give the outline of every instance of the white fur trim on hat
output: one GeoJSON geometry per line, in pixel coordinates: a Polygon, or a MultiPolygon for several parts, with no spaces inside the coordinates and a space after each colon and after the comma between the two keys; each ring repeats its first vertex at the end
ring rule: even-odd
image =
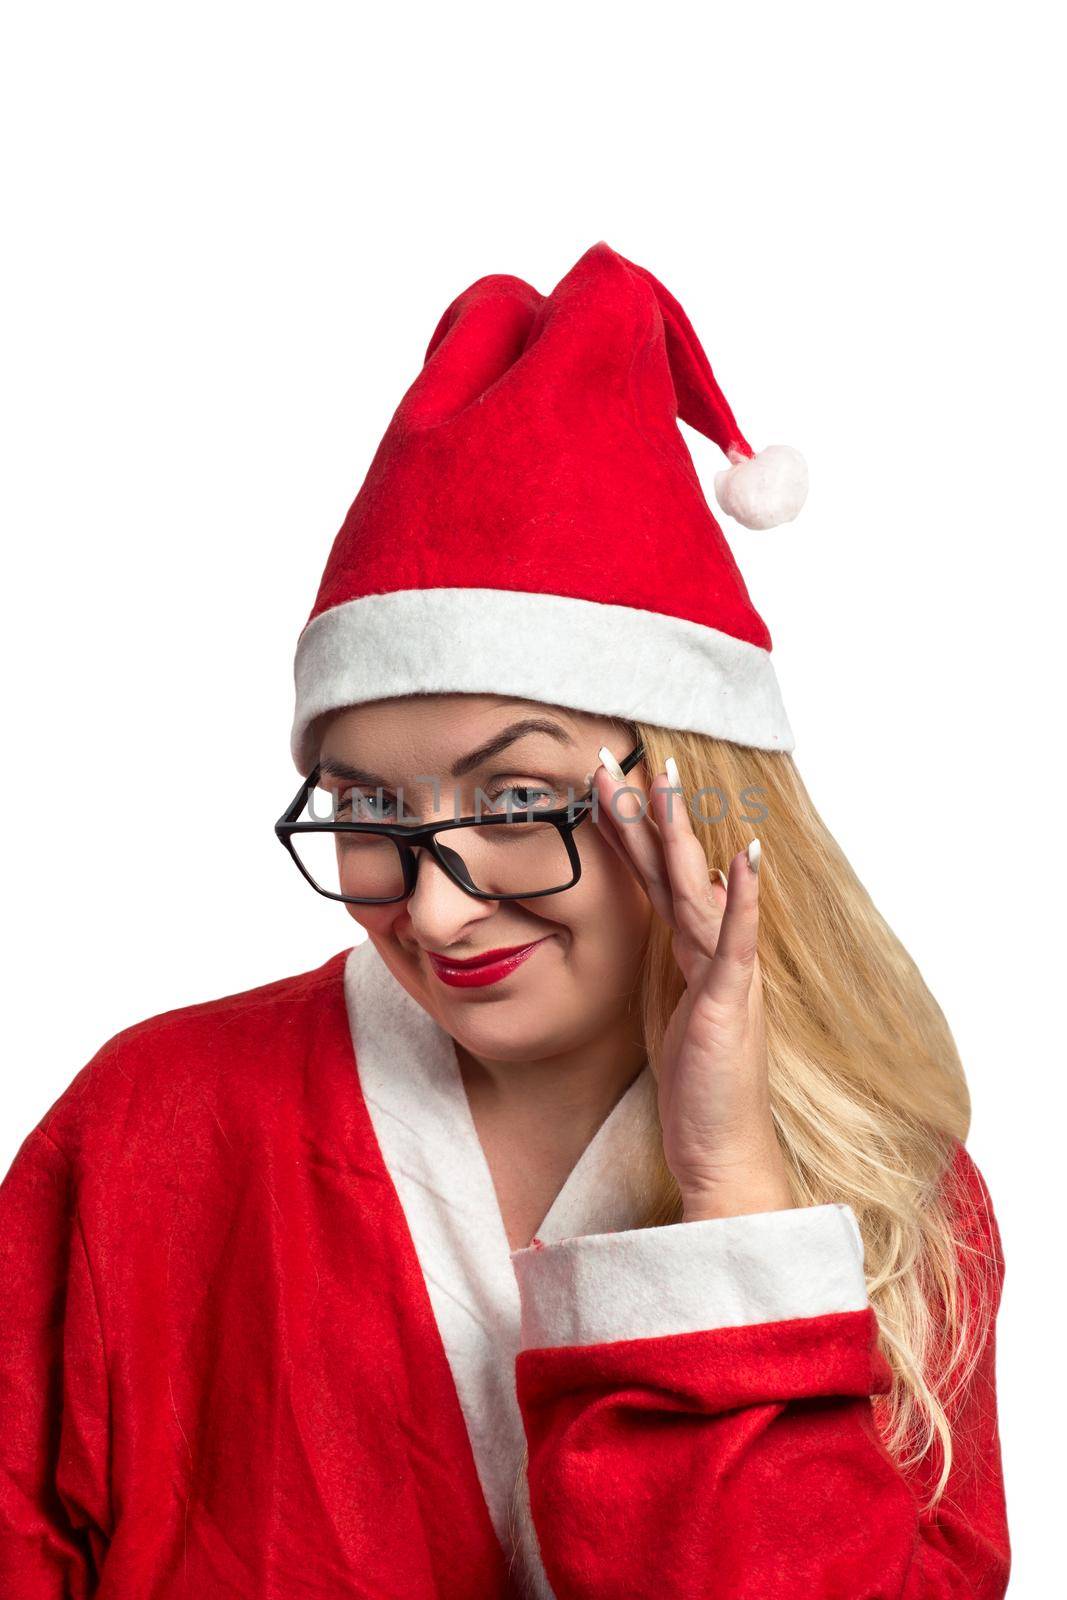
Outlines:
{"type": "Polygon", "coordinates": [[[756,748],[790,751],[795,745],[769,651],[711,627],[641,609],[548,594],[511,590],[442,587],[399,591],[352,600],[320,614],[306,626],[298,642],[295,665],[296,709],[290,740],[294,761],[306,776],[318,758],[316,718],[349,705],[422,693],[503,694],[598,714],[706,734],[756,748]]]}

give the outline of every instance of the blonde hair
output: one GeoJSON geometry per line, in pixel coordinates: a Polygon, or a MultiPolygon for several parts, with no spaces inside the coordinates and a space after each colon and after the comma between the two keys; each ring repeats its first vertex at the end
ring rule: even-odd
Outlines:
{"type": "MultiPolygon", "coordinates": [[[[951,1416],[978,1362],[996,1310],[997,1264],[974,1231],[958,1223],[972,1202],[955,1155],[970,1126],[970,1100],[961,1061],[947,1021],[915,964],[876,908],[817,811],[790,754],[752,748],[698,734],[632,721],[619,724],[632,745],[640,738],[649,777],[673,754],[696,834],[705,847],[709,868],[723,867],[756,836],[761,840],[758,946],[761,964],[773,1114],[796,1205],[842,1202],[851,1205],[863,1236],[868,1294],[878,1322],[880,1348],[892,1373],[892,1389],[871,1399],[882,1440],[904,1473],[922,1464],[939,1469],[923,1508],[928,1511],[944,1493],[952,1462],[951,1416]]],[[[667,1024],[684,989],[667,924],[653,916],[632,1009],[654,1068],[667,1024]]],[[[512,1551],[537,1543],[529,1508],[526,1448],[510,1499],[512,1551]]],[[[639,1226],[662,1226],[681,1221],[681,1192],[663,1159],[656,1196],[639,1226]]],[[[519,1572],[524,1595],[540,1596],[537,1580],[519,1572]]]]}
{"type": "MultiPolygon", "coordinates": [[[[759,934],[773,1116],[798,1206],[842,1201],[853,1207],[864,1242],[868,1293],[878,1321],[880,1346],[893,1374],[892,1390],[874,1401],[883,1440],[904,1471],[938,1448],[941,1467],[928,1504],[943,1494],[952,1461],[951,1409],[975,1367],[990,1316],[995,1279],[993,1258],[979,1260],[972,1288],[963,1292],[961,1246],[952,1222],[960,1200],[952,1159],[970,1124],[970,1101],[962,1066],[948,1023],[911,958],[883,919],[813,804],[790,754],[749,748],[702,735],[633,722],[651,776],[674,754],[695,832],[705,845],[710,868],[723,867],[757,835],[762,843],[759,934]]],[[[653,1065],[684,983],[672,955],[672,932],[660,918],[652,919],[638,997],[646,1050],[653,1065]]],[[[644,1225],[679,1222],[682,1208],[677,1185],[664,1162],[661,1191],[644,1225]]]]}

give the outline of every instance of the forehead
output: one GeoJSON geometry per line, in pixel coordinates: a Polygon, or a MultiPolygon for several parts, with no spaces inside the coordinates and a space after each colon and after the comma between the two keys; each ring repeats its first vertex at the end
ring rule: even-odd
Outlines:
{"type": "Polygon", "coordinates": [[[320,753],[323,760],[332,757],[390,772],[439,770],[446,773],[454,764],[497,740],[506,731],[521,729],[520,737],[507,745],[517,752],[527,749],[558,753],[560,760],[587,758],[612,732],[612,720],[533,701],[493,695],[429,694],[373,702],[341,710],[325,721],[320,733],[320,753]]]}

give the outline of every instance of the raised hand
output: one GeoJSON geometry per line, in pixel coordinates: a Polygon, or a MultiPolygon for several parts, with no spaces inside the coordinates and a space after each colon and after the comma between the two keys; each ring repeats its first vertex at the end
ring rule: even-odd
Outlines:
{"type": "Polygon", "coordinates": [[[657,1070],[659,1105],[665,1157],[682,1193],[685,1220],[791,1208],[794,1204],[770,1109],[762,982],[757,947],[760,844],[757,838],[730,861],[728,876],[709,872],[705,853],[696,835],[672,758],[646,788],[638,771],[625,777],[606,747],[593,777],[598,803],[594,814],[601,833],[642,884],[657,914],[672,928],[674,954],[687,986],[667,1026],[657,1070]]]}

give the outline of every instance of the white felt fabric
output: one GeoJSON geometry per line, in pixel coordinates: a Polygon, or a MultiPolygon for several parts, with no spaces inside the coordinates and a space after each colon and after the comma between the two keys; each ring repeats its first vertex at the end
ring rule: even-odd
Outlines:
{"type": "MultiPolygon", "coordinates": [[[[514,1364],[520,1345],[520,1300],[509,1244],[488,1166],[472,1119],[452,1037],[400,986],[370,940],[353,947],[345,966],[346,1001],[360,1085],[378,1142],[408,1223],[471,1440],[475,1462],[494,1526],[505,1549],[518,1548],[532,1592],[550,1599],[528,1513],[522,1464],[525,1438],[515,1390],[514,1364]]],[[[647,1066],[629,1086],[583,1153],[539,1228],[537,1237],[553,1241],[575,1232],[631,1229],[654,1191],[658,1134],[655,1078],[647,1066]]]]}
{"type": "Polygon", "coordinates": [[[347,705],[419,693],[496,693],[702,733],[763,749],[792,750],[795,744],[769,651],[698,623],[645,610],[547,594],[491,589],[431,588],[367,596],[330,609],[307,624],[298,642],[295,663],[296,708],[291,734],[292,757],[305,776],[318,758],[314,719],[347,705]]]}
{"type": "Polygon", "coordinates": [[[799,451],[790,446],[772,444],[750,458],[737,455],[732,466],[716,475],[715,492],[720,508],[748,529],[760,530],[773,528],[794,519],[802,508],[808,491],[809,476],[806,461],[799,451]]]}
{"type": "Polygon", "coordinates": [[[852,1208],[842,1204],[823,1205],[682,1223],[658,1228],[584,1236],[515,1251],[512,1256],[522,1302],[521,1338],[524,1348],[582,1345],[744,1325],[862,1309],[868,1305],[861,1236],[852,1208]]]}

